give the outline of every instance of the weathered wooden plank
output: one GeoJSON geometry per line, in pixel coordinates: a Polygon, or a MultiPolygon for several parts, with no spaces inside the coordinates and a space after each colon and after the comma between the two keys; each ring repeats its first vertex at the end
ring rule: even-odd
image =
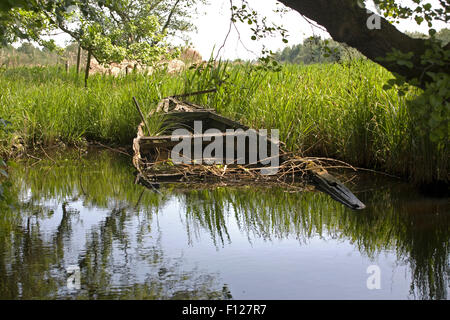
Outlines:
{"type": "Polygon", "coordinates": [[[210,116],[210,118],[223,123],[233,129],[241,128],[245,130],[249,129],[248,127],[238,122],[222,116],[216,113],[211,113],[210,116]]]}

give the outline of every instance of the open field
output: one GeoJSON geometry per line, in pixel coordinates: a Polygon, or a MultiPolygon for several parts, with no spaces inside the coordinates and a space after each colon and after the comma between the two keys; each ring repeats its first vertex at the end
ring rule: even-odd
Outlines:
{"type": "Polygon", "coordinates": [[[73,70],[68,73],[53,67],[18,68],[2,70],[0,74],[0,118],[10,121],[9,131],[1,136],[2,153],[11,156],[17,155],[21,151],[38,146],[45,147],[59,143],[76,144],[86,141],[99,141],[109,144],[130,146],[140,119],[131,97],[136,96],[145,113],[156,107],[157,102],[165,96],[212,88],[221,80],[226,79],[216,94],[195,97],[194,102],[213,107],[219,112],[254,128],[279,128],[280,139],[285,142],[287,149],[308,155],[332,157],[345,161],[355,166],[379,170],[424,182],[449,179],[448,147],[439,149],[414,133],[414,124],[408,111],[407,103],[421,92],[413,88],[400,98],[395,90],[383,90],[383,86],[392,76],[388,71],[369,61],[354,61],[347,64],[284,65],[281,72],[266,72],[247,65],[225,65],[220,63],[214,68],[192,69],[176,75],[170,75],[161,71],[150,75],[132,74],[122,77],[95,75],[90,76],[88,89],[84,88],[82,75],[78,78],[73,70]]]}

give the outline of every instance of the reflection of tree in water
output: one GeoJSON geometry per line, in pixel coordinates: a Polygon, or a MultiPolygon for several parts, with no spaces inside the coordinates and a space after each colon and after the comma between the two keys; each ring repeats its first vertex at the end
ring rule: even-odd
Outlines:
{"type": "Polygon", "coordinates": [[[450,225],[449,206],[448,201],[432,201],[415,197],[413,191],[408,189],[401,190],[401,185],[385,185],[381,188],[360,194],[364,203],[368,204],[368,209],[361,211],[351,211],[323,194],[306,193],[298,194],[288,193],[281,189],[273,188],[263,192],[256,192],[248,187],[235,190],[224,188],[188,191],[181,195],[186,207],[185,221],[191,242],[193,235],[200,235],[199,228],[206,229],[217,246],[233,240],[229,237],[226,222],[230,215],[234,216],[240,230],[246,233],[249,240],[260,238],[269,240],[293,237],[304,243],[311,238],[317,236],[350,241],[361,253],[373,258],[384,251],[395,251],[399,260],[409,264],[412,274],[411,295],[423,299],[446,299],[449,282],[450,225]],[[407,193],[409,197],[402,199],[407,193]]]}
{"type": "Polygon", "coordinates": [[[409,216],[409,220],[410,228],[406,227],[403,229],[402,240],[397,242],[397,251],[404,261],[410,265],[412,272],[411,294],[417,298],[442,299],[446,299],[450,284],[450,266],[449,262],[450,244],[449,238],[450,230],[450,220],[448,206],[443,205],[439,207],[432,203],[423,203],[419,205],[409,204],[415,212],[409,216]]]}
{"type": "MultiPolygon", "coordinates": [[[[17,203],[8,208],[3,207],[0,213],[0,286],[1,298],[8,299],[12,299],[20,296],[26,299],[30,299],[34,297],[41,296],[53,297],[56,288],[64,282],[65,280],[54,276],[54,272],[57,267],[55,264],[55,254],[51,244],[43,239],[40,221],[51,217],[54,213],[54,207],[37,204],[35,200],[31,197],[22,196],[22,201],[20,202],[20,213],[13,208],[19,206],[17,203]]],[[[13,184],[10,190],[13,195],[16,200],[20,192],[17,184],[13,184]]]]}
{"type": "Polygon", "coordinates": [[[50,241],[46,243],[44,234],[40,229],[38,220],[31,216],[27,217],[24,228],[18,224],[10,242],[4,236],[1,240],[0,284],[1,299],[28,299],[65,297],[97,299],[220,299],[232,298],[226,286],[221,286],[215,274],[205,274],[196,269],[187,271],[182,268],[182,259],[171,260],[166,258],[158,240],[150,246],[142,241],[137,240],[137,245],[130,244],[133,237],[140,238],[128,224],[133,215],[122,209],[113,209],[100,225],[92,228],[87,236],[87,243],[78,259],[81,270],[81,290],[71,293],[66,287],[67,276],[63,262],[64,252],[70,251],[72,220],[78,212],[67,207],[67,203],[62,203],[63,216],[50,241]],[[136,280],[133,266],[137,264],[146,264],[149,268],[143,281],[136,280]]]}
{"type": "Polygon", "coordinates": [[[229,299],[231,295],[226,285],[220,285],[215,274],[205,274],[200,270],[183,270],[181,257],[173,261],[165,256],[159,241],[149,240],[152,216],[168,199],[168,194],[153,194],[134,184],[130,179],[129,168],[102,152],[95,162],[81,161],[80,167],[70,162],[60,162],[51,165],[44,162],[40,168],[19,168],[13,173],[17,183],[14,189],[21,201],[16,204],[17,209],[2,213],[0,221],[0,298],[7,299],[24,298],[28,299],[66,297],[79,298],[162,299],[229,299]],[[99,224],[90,229],[86,235],[86,243],[78,257],[71,257],[76,234],[72,230],[80,225],[79,212],[69,206],[79,200],[86,208],[106,208],[110,212],[99,224]],[[66,260],[77,259],[81,269],[81,290],[71,293],[67,288],[66,260]],[[41,221],[53,216],[58,209],[46,202],[56,199],[60,203],[61,217],[57,227],[50,233],[41,229],[41,221]],[[136,278],[137,265],[147,267],[141,279],[136,278]]]}
{"type": "MultiPolygon", "coordinates": [[[[11,231],[9,234],[4,233],[5,229],[0,227],[0,286],[1,298],[6,299],[14,299],[18,297],[25,299],[30,299],[38,297],[54,297],[57,288],[65,283],[65,280],[58,276],[54,276],[54,271],[58,268],[56,263],[59,258],[55,253],[54,248],[51,244],[45,242],[40,228],[39,220],[44,216],[53,214],[53,211],[46,212],[44,208],[35,207],[30,211],[25,211],[21,219],[2,220],[4,224],[9,224],[11,231]]],[[[28,209],[32,208],[28,205],[28,209]]]]}
{"type": "Polygon", "coordinates": [[[137,299],[226,299],[232,297],[225,285],[221,289],[216,277],[211,274],[204,274],[197,270],[187,271],[183,270],[183,259],[179,258],[174,261],[165,257],[159,238],[151,247],[138,240],[136,244],[132,244],[132,238],[133,229],[127,228],[126,223],[128,216],[125,210],[113,210],[100,226],[91,230],[85,252],[79,261],[82,272],[82,283],[85,284],[79,298],[94,298],[109,299],[114,298],[137,299]],[[136,264],[145,264],[149,269],[145,275],[145,279],[142,283],[135,280],[136,274],[132,266],[136,264]]]}
{"type": "Polygon", "coordinates": [[[236,221],[241,232],[246,234],[249,240],[262,239],[269,241],[294,237],[303,243],[314,237],[327,237],[351,242],[361,253],[373,258],[384,251],[395,251],[399,260],[410,265],[412,275],[411,294],[415,298],[438,299],[447,298],[449,270],[449,254],[450,216],[447,202],[420,200],[410,189],[402,190],[400,185],[381,184],[384,187],[357,194],[369,209],[356,212],[347,209],[324,194],[310,193],[289,193],[277,188],[255,190],[251,188],[177,191],[163,188],[158,195],[133,184],[129,160],[113,159],[105,153],[95,154],[95,160],[83,158],[74,162],[43,163],[31,168],[19,167],[13,172],[17,194],[29,194],[28,190],[18,190],[18,185],[26,185],[31,191],[31,195],[22,201],[20,212],[3,212],[0,221],[0,290],[4,298],[29,297],[53,297],[57,291],[62,296],[72,294],[64,291],[66,278],[63,260],[67,254],[78,214],[70,205],[75,201],[82,201],[85,207],[106,208],[108,216],[88,232],[84,249],[77,259],[81,265],[82,289],[79,298],[222,298],[230,296],[228,290],[217,283],[217,276],[203,273],[198,270],[183,271],[182,258],[170,259],[165,256],[158,240],[148,240],[152,218],[174,194],[184,204],[185,212],[182,218],[191,242],[206,229],[217,248],[233,241],[228,228],[231,218],[236,221]],[[50,240],[45,240],[40,227],[40,221],[54,214],[55,208],[45,207],[43,203],[54,198],[61,204],[62,218],[50,240]],[[145,265],[146,274],[138,274],[134,268],[138,265],[145,265]]]}

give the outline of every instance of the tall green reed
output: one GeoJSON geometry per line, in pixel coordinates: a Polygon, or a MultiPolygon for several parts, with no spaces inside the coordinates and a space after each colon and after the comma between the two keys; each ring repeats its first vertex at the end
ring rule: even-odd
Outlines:
{"type": "MultiPolygon", "coordinates": [[[[59,140],[70,144],[85,139],[125,145],[130,145],[140,119],[131,98],[136,96],[145,114],[155,108],[160,99],[166,96],[214,88],[219,89],[213,94],[194,96],[189,98],[194,102],[214,108],[219,112],[254,128],[280,129],[280,137],[287,149],[307,155],[334,157],[358,166],[380,170],[399,175],[410,177],[418,181],[432,180],[439,176],[448,179],[448,149],[435,149],[429,142],[414,136],[414,123],[408,108],[408,102],[420,94],[418,89],[411,88],[405,96],[399,96],[394,89],[384,91],[383,84],[392,77],[390,73],[372,62],[356,60],[346,64],[284,65],[280,72],[269,72],[261,70],[250,64],[233,64],[219,61],[188,69],[179,74],[171,75],[161,70],[148,75],[136,74],[116,77],[101,75],[93,75],[90,80],[89,88],[85,89],[73,70],[67,73],[55,68],[22,68],[3,70],[0,75],[0,117],[12,122],[15,135],[27,146],[38,144],[49,145],[59,140]]],[[[4,147],[10,148],[13,138],[2,140],[4,147]]]]}

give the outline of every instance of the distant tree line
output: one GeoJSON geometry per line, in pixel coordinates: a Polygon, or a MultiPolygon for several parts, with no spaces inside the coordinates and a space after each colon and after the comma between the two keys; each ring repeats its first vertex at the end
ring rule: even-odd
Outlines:
{"type": "MultiPolygon", "coordinates": [[[[448,28],[444,28],[437,32],[436,35],[435,35],[438,40],[442,41],[442,43],[444,46],[450,43],[450,29],[448,28]]],[[[422,39],[429,38],[429,36],[425,34],[418,32],[404,32],[408,35],[413,38],[417,38],[422,39]]]]}
{"type": "Polygon", "coordinates": [[[317,36],[313,36],[304,40],[303,43],[287,47],[275,54],[275,59],[279,62],[283,63],[304,64],[320,63],[335,62],[339,62],[347,60],[359,59],[363,59],[364,57],[359,51],[344,44],[339,43],[331,39],[322,39],[317,36]]]}
{"type": "MultiPolygon", "coordinates": [[[[306,39],[303,43],[287,47],[275,54],[275,59],[279,62],[285,63],[304,64],[336,62],[341,62],[356,59],[364,59],[363,55],[355,49],[331,39],[322,39],[319,37],[311,37],[306,39]]],[[[71,66],[76,64],[78,46],[76,42],[71,43],[61,52],[51,51],[44,47],[41,49],[28,42],[24,42],[18,48],[8,45],[0,47],[0,65],[7,67],[21,66],[26,65],[47,65],[64,64],[67,60],[71,66]]],[[[450,29],[446,28],[437,32],[436,37],[445,44],[450,43],[450,29]]],[[[406,32],[410,37],[417,38],[427,38],[427,35],[417,32],[406,32]]],[[[81,61],[86,60],[86,52],[81,50],[81,61]]],[[[240,58],[235,61],[242,61],[240,58]]]]}
{"type": "MultiPolygon", "coordinates": [[[[7,68],[21,66],[34,66],[41,65],[39,66],[55,65],[59,64],[64,65],[67,61],[71,67],[76,64],[78,46],[76,43],[72,43],[59,52],[55,51],[51,51],[45,47],[41,49],[29,42],[25,42],[16,48],[11,45],[0,47],[0,65],[7,68]]],[[[86,54],[83,50],[81,53],[81,60],[86,60],[86,54]]]]}
{"type": "MultiPolygon", "coordinates": [[[[345,44],[337,42],[331,39],[323,39],[318,36],[306,38],[303,43],[287,47],[279,51],[275,55],[275,59],[279,62],[283,63],[304,64],[337,62],[341,62],[356,59],[365,59],[365,57],[357,50],[348,46],[345,44]]],[[[450,42],[450,29],[446,28],[436,33],[436,38],[442,41],[444,45],[450,42]]],[[[428,35],[417,32],[406,32],[410,37],[417,38],[428,38],[428,35]]]]}

